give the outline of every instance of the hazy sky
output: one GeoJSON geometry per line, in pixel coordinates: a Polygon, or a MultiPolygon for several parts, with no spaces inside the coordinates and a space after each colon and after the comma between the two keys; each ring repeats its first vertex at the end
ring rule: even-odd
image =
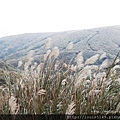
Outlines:
{"type": "Polygon", "coordinates": [[[64,31],[69,30],[76,30],[92,28],[99,27],[107,26],[120,25],[120,0],[0,0],[0,37],[24,33],[48,32],[64,31]]]}

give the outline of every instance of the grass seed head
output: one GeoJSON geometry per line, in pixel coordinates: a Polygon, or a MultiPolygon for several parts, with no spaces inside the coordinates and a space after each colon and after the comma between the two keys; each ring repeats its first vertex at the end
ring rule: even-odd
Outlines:
{"type": "Polygon", "coordinates": [[[75,113],[75,103],[72,101],[68,106],[68,108],[66,110],[66,114],[70,115],[69,114],[71,115],[75,113]]]}
{"type": "Polygon", "coordinates": [[[46,42],[44,47],[47,49],[51,47],[51,41],[52,39],[51,38],[47,38],[46,42]]]}
{"type": "Polygon", "coordinates": [[[99,54],[97,54],[95,55],[90,58],[86,60],[85,65],[89,65],[93,64],[98,60],[99,56],[99,54]]]}
{"type": "Polygon", "coordinates": [[[21,61],[19,61],[18,64],[18,68],[22,66],[23,62],[21,61]]]}
{"type": "Polygon", "coordinates": [[[59,56],[59,52],[60,52],[58,47],[54,47],[51,52],[50,54],[50,58],[53,58],[51,57],[56,58],[59,56]]]}
{"type": "Polygon", "coordinates": [[[66,48],[68,50],[72,49],[74,45],[73,42],[70,42],[66,48]]]}
{"type": "Polygon", "coordinates": [[[11,96],[9,100],[10,113],[13,114],[15,114],[15,112],[17,108],[17,102],[16,104],[17,99],[13,96],[11,96]]]}

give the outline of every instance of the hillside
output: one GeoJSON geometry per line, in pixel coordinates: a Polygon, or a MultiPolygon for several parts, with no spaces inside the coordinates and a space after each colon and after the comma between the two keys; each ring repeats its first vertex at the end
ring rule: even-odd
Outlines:
{"type": "Polygon", "coordinates": [[[105,52],[107,53],[107,57],[110,59],[114,58],[118,51],[119,51],[120,45],[120,26],[114,26],[110,27],[107,27],[91,29],[86,30],[74,31],[61,32],[53,33],[30,33],[11,36],[0,38],[0,60],[6,61],[14,66],[18,66],[17,65],[18,60],[22,59],[30,50],[34,50],[35,51],[34,58],[40,58],[38,57],[42,54],[40,53],[44,53],[47,51],[44,49],[44,45],[45,43],[47,38],[51,38],[52,44],[52,46],[50,47],[58,46],[62,54],[61,53],[62,58],[71,59],[71,57],[75,56],[79,51],[82,51],[85,59],[86,59],[97,53],[101,55],[101,54],[105,52]],[[69,42],[73,42],[74,45],[72,49],[67,51],[65,49],[69,42]]]}
{"type": "MultiPolygon", "coordinates": [[[[51,114],[55,115],[56,113],[62,115],[83,115],[105,115],[118,115],[120,111],[120,61],[119,57],[120,53],[119,49],[120,45],[120,26],[109,27],[87,30],[76,31],[72,31],[57,33],[37,33],[25,34],[13,36],[5,37],[0,39],[0,105],[0,114],[5,115],[9,114],[10,115],[15,114],[22,115],[51,115],[51,114]],[[51,47],[49,46],[51,41],[52,43],[51,47]]],[[[15,116],[14,118],[19,118],[17,117],[15,116]]],[[[31,118],[35,119],[31,116],[30,120],[31,118]]]]}

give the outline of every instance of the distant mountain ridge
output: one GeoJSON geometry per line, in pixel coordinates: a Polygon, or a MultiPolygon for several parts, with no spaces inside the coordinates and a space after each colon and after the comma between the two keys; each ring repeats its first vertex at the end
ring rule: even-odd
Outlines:
{"type": "Polygon", "coordinates": [[[76,31],[78,30],[72,31],[61,32],[51,33],[30,33],[12,36],[11,36],[0,38],[0,60],[6,61],[14,66],[18,66],[17,65],[18,60],[22,59],[30,50],[34,50],[35,51],[34,58],[38,59],[40,55],[46,52],[45,48],[44,50],[44,45],[46,41],[47,38],[51,38],[52,42],[52,43],[51,47],[58,46],[60,50],[62,54],[61,53],[62,59],[64,56],[67,60],[68,57],[69,59],[74,56],[79,52],[82,51],[85,59],[86,59],[90,57],[95,54],[100,54],[100,55],[105,52],[107,53],[107,57],[110,59],[114,58],[120,48],[120,26],[113,26],[111,27],[107,27],[99,28],[84,30],[76,31]],[[72,49],[67,51],[66,48],[69,42],[73,42],[74,45],[72,49]]]}

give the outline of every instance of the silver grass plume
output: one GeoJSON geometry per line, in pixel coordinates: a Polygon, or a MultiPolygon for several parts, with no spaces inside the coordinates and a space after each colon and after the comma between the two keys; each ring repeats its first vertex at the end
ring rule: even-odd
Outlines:
{"type": "Polygon", "coordinates": [[[37,66],[37,62],[35,62],[31,67],[31,71],[34,71],[35,70],[37,66]]]}
{"type": "Polygon", "coordinates": [[[93,56],[86,60],[85,65],[89,65],[93,64],[98,60],[99,56],[99,54],[97,54],[93,56]]]}
{"type": "Polygon", "coordinates": [[[100,67],[100,71],[102,69],[108,68],[110,65],[110,61],[107,59],[103,61],[100,67]]]}
{"type": "Polygon", "coordinates": [[[57,70],[59,65],[59,61],[57,60],[54,66],[54,69],[57,70]]]}
{"type": "Polygon", "coordinates": [[[120,59],[116,59],[115,64],[116,64],[120,62],[120,59]]]}
{"type": "Polygon", "coordinates": [[[66,48],[67,50],[72,49],[74,45],[73,42],[70,42],[66,48]]]}
{"type": "Polygon", "coordinates": [[[66,108],[66,114],[70,115],[69,114],[71,115],[75,113],[75,103],[73,102],[72,101],[70,105],[69,103],[67,110],[66,108]]]}
{"type": "Polygon", "coordinates": [[[46,94],[46,90],[42,89],[38,91],[37,94],[38,95],[45,95],[46,94]]]}
{"type": "Polygon", "coordinates": [[[23,62],[21,61],[19,61],[18,64],[18,68],[22,66],[23,62]]]}
{"type": "Polygon", "coordinates": [[[73,71],[76,71],[77,67],[75,64],[75,66],[72,64],[70,69],[73,71]]]}
{"type": "Polygon", "coordinates": [[[101,93],[101,90],[96,90],[92,89],[91,91],[90,89],[89,96],[93,96],[98,94],[101,93]]]}
{"type": "Polygon", "coordinates": [[[66,85],[67,81],[66,79],[63,79],[61,83],[61,85],[64,85],[62,86],[66,85]]]}
{"type": "Polygon", "coordinates": [[[39,72],[43,69],[44,63],[40,63],[37,67],[36,69],[37,73],[41,73],[39,72]]]}
{"type": "Polygon", "coordinates": [[[24,65],[24,70],[27,71],[28,71],[28,69],[31,64],[33,60],[33,56],[34,52],[32,49],[30,52],[29,51],[25,58],[25,60],[27,60],[24,65]]]}
{"type": "Polygon", "coordinates": [[[120,69],[120,65],[115,65],[112,69],[113,71],[117,69],[120,69]]]}
{"type": "Polygon", "coordinates": [[[84,66],[84,60],[82,52],[80,52],[77,56],[76,58],[77,66],[79,69],[84,66]]]}
{"type": "Polygon", "coordinates": [[[53,58],[51,57],[56,58],[59,56],[59,48],[58,47],[54,47],[51,52],[50,54],[50,58],[53,58]]]}
{"type": "Polygon", "coordinates": [[[48,50],[46,53],[45,55],[44,53],[44,61],[46,61],[48,56],[50,55],[51,51],[52,50],[48,50]]]}
{"type": "Polygon", "coordinates": [[[107,56],[106,52],[105,52],[100,56],[100,60],[106,58],[107,56]]]}
{"type": "Polygon", "coordinates": [[[17,109],[17,102],[16,104],[17,99],[13,96],[12,95],[9,99],[9,104],[10,112],[11,114],[15,114],[15,112],[17,109]]]}
{"type": "Polygon", "coordinates": [[[47,49],[51,47],[51,41],[52,39],[51,38],[47,38],[44,48],[45,46],[45,49],[47,49]]]}
{"type": "Polygon", "coordinates": [[[96,70],[98,70],[98,66],[96,65],[90,65],[92,66],[87,66],[82,69],[79,73],[79,75],[75,82],[75,85],[76,87],[79,86],[79,85],[83,79],[87,79],[85,78],[90,77],[90,80],[92,75],[92,70],[98,71],[96,70]]]}
{"type": "Polygon", "coordinates": [[[34,52],[34,50],[30,50],[26,56],[25,58],[26,60],[30,60],[31,57],[32,59],[34,52]]]}
{"type": "Polygon", "coordinates": [[[95,78],[98,79],[105,77],[106,77],[106,73],[104,72],[99,72],[96,76],[95,74],[95,78]]]}

